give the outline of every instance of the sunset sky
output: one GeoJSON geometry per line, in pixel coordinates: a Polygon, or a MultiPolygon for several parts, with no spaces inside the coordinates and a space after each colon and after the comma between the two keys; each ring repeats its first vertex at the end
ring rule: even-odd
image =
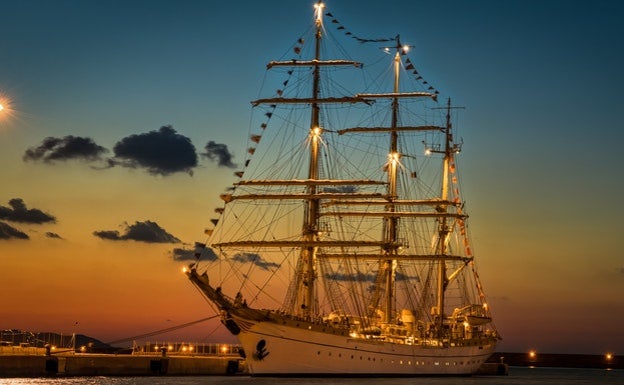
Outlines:
{"type": "MultiPolygon", "coordinates": [[[[251,109],[249,101],[258,97],[268,60],[278,59],[313,22],[312,0],[231,1],[87,0],[2,0],[0,15],[0,151],[0,328],[87,334],[107,343],[207,317],[215,314],[180,271],[188,261],[177,260],[174,249],[191,249],[194,241],[205,241],[204,231],[220,204],[219,195],[236,180],[233,174],[245,158],[251,109]]],[[[461,111],[463,197],[467,200],[472,234],[479,272],[502,339],[499,351],[525,351],[624,354],[624,299],[623,206],[617,202],[624,194],[621,148],[624,143],[624,2],[617,0],[568,1],[484,0],[399,1],[327,0],[328,10],[355,31],[372,36],[396,36],[415,46],[412,59],[435,86],[467,110],[461,111]]],[[[158,337],[162,339],[207,342],[235,342],[216,320],[158,337]]]]}

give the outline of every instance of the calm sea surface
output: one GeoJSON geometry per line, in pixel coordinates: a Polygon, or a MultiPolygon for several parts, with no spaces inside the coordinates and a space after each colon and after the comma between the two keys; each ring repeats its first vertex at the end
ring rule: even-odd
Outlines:
{"type": "Polygon", "coordinates": [[[195,377],[93,377],[48,379],[50,378],[10,378],[0,379],[0,385],[83,385],[201,385],[335,385],[474,385],[478,384],[491,385],[524,385],[539,384],[550,385],[607,384],[620,385],[624,384],[624,370],[609,370],[511,367],[508,376],[494,376],[449,378],[445,377],[383,378],[262,378],[238,376],[234,377],[209,376],[195,377]]]}

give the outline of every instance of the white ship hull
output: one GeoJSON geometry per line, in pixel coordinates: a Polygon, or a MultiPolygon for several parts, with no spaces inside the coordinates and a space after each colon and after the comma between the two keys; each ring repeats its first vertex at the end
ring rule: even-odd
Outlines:
{"type": "Polygon", "coordinates": [[[393,376],[444,375],[457,376],[474,374],[494,351],[496,343],[493,339],[485,339],[471,346],[430,346],[401,344],[370,340],[351,338],[339,330],[328,327],[326,332],[313,330],[322,327],[302,322],[299,327],[292,325],[281,325],[271,322],[256,322],[252,324],[244,320],[238,320],[237,325],[244,326],[237,336],[246,354],[249,371],[253,375],[340,375],[347,376],[370,375],[393,376]]]}

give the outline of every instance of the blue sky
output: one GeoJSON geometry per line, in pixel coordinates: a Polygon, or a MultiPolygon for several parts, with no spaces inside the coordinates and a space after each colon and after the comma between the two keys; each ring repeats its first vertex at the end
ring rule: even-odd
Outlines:
{"type": "MultiPolygon", "coordinates": [[[[624,134],[620,113],[624,83],[624,3],[617,1],[392,1],[388,2],[327,0],[328,10],[353,32],[372,37],[402,35],[402,40],[415,46],[411,58],[430,82],[466,109],[460,113],[459,130],[465,141],[462,157],[463,184],[482,278],[507,350],[537,349],[554,352],[573,351],[594,353],[624,345],[624,335],[617,322],[624,314],[624,258],[618,241],[624,209],[615,202],[624,193],[619,150],[624,134]]],[[[154,221],[187,244],[199,239],[219,203],[218,194],[233,181],[232,170],[202,156],[191,171],[162,175],[121,167],[102,172],[79,162],[25,162],[24,151],[40,145],[45,137],[81,136],[111,150],[120,139],[149,132],[169,124],[201,151],[208,141],[227,145],[234,162],[243,160],[249,126],[250,101],[258,97],[267,61],[280,58],[312,21],[312,2],[307,0],[266,2],[27,0],[2,2],[0,17],[0,94],[11,99],[12,116],[0,118],[0,205],[6,207],[12,198],[21,198],[27,205],[56,215],[56,224],[21,227],[30,240],[0,240],[0,271],[29,271],[37,278],[52,270],[87,284],[101,271],[121,286],[129,283],[111,269],[141,268],[143,273],[167,278],[168,286],[161,293],[174,310],[188,296],[180,306],[201,307],[182,276],[167,274],[177,268],[164,247],[149,245],[112,246],[92,236],[94,230],[113,229],[123,223],[154,221]],[[58,243],[40,235],[48,230],[65,238],[58,243]]],[[[49,311],[46,323],[39,322],[31,305],[16,306],[10,317],[0,309],[0,317],[14,322],[0,326],[61,330],[74,323],[64,316],[85,319],[83,332],[114,339],[163,325],[139,317],[116,334],[85,315],[49,311]]],[[[128,305],[119,296],[138,301],[151,295],[136,288],[134,296],[92,291],[91,296],[109,302],[111,314],[121,314],[128,305]]],[[[45,290],[19,291],[5,280],[0,290],[10,290],[21,304],[36,303],[45,290]]],[[[153,299],[142,306],[143,314],[154,314],[161,303],[153,299]]],[[[205,317],[210,309],[175,318],[182,322],[205,317]]],[[[58,293],[72,295],[71,284],[58,284],[58,293]]],[[[89,311],[89,299],[74,299],[75,304],[89,311]]],[[[108,313],[91,309],[100,319],[108,313]]]]}

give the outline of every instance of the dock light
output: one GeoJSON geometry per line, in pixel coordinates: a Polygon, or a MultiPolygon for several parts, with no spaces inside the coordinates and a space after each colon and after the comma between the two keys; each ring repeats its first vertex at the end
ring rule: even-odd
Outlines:
{"type": "Polygon", "coordinates": [[[529,359],[531,360],[535,360],[537,356],[537,354],[535,350],[530,350],[528,353],[529,359]]]}
{"type": "Polygon", "coordinates": [[[227,353],[228,349],[228,347],[224,345],[221,347],[221,351],[223,354],[227,353]]]}
{"type": "Polygon", "coordinates": [[[605,355],[605,359],[608,361],[606,362],[610,362],[613,358],[613,354],[609,352],[610,353],[606,353],[605,355]]]}
{"type": "Polygon", "coordinates": [[[85,347],[84,345],[80,347],[81,354],[82,352],[83,354],[86,350],[86,345],[85,347]]]}
{"type": "Polygon", "coordinates": [[[185,275],[188,271],[188,269],[185,265],[182,269],[182,271],[185,275]]]}

